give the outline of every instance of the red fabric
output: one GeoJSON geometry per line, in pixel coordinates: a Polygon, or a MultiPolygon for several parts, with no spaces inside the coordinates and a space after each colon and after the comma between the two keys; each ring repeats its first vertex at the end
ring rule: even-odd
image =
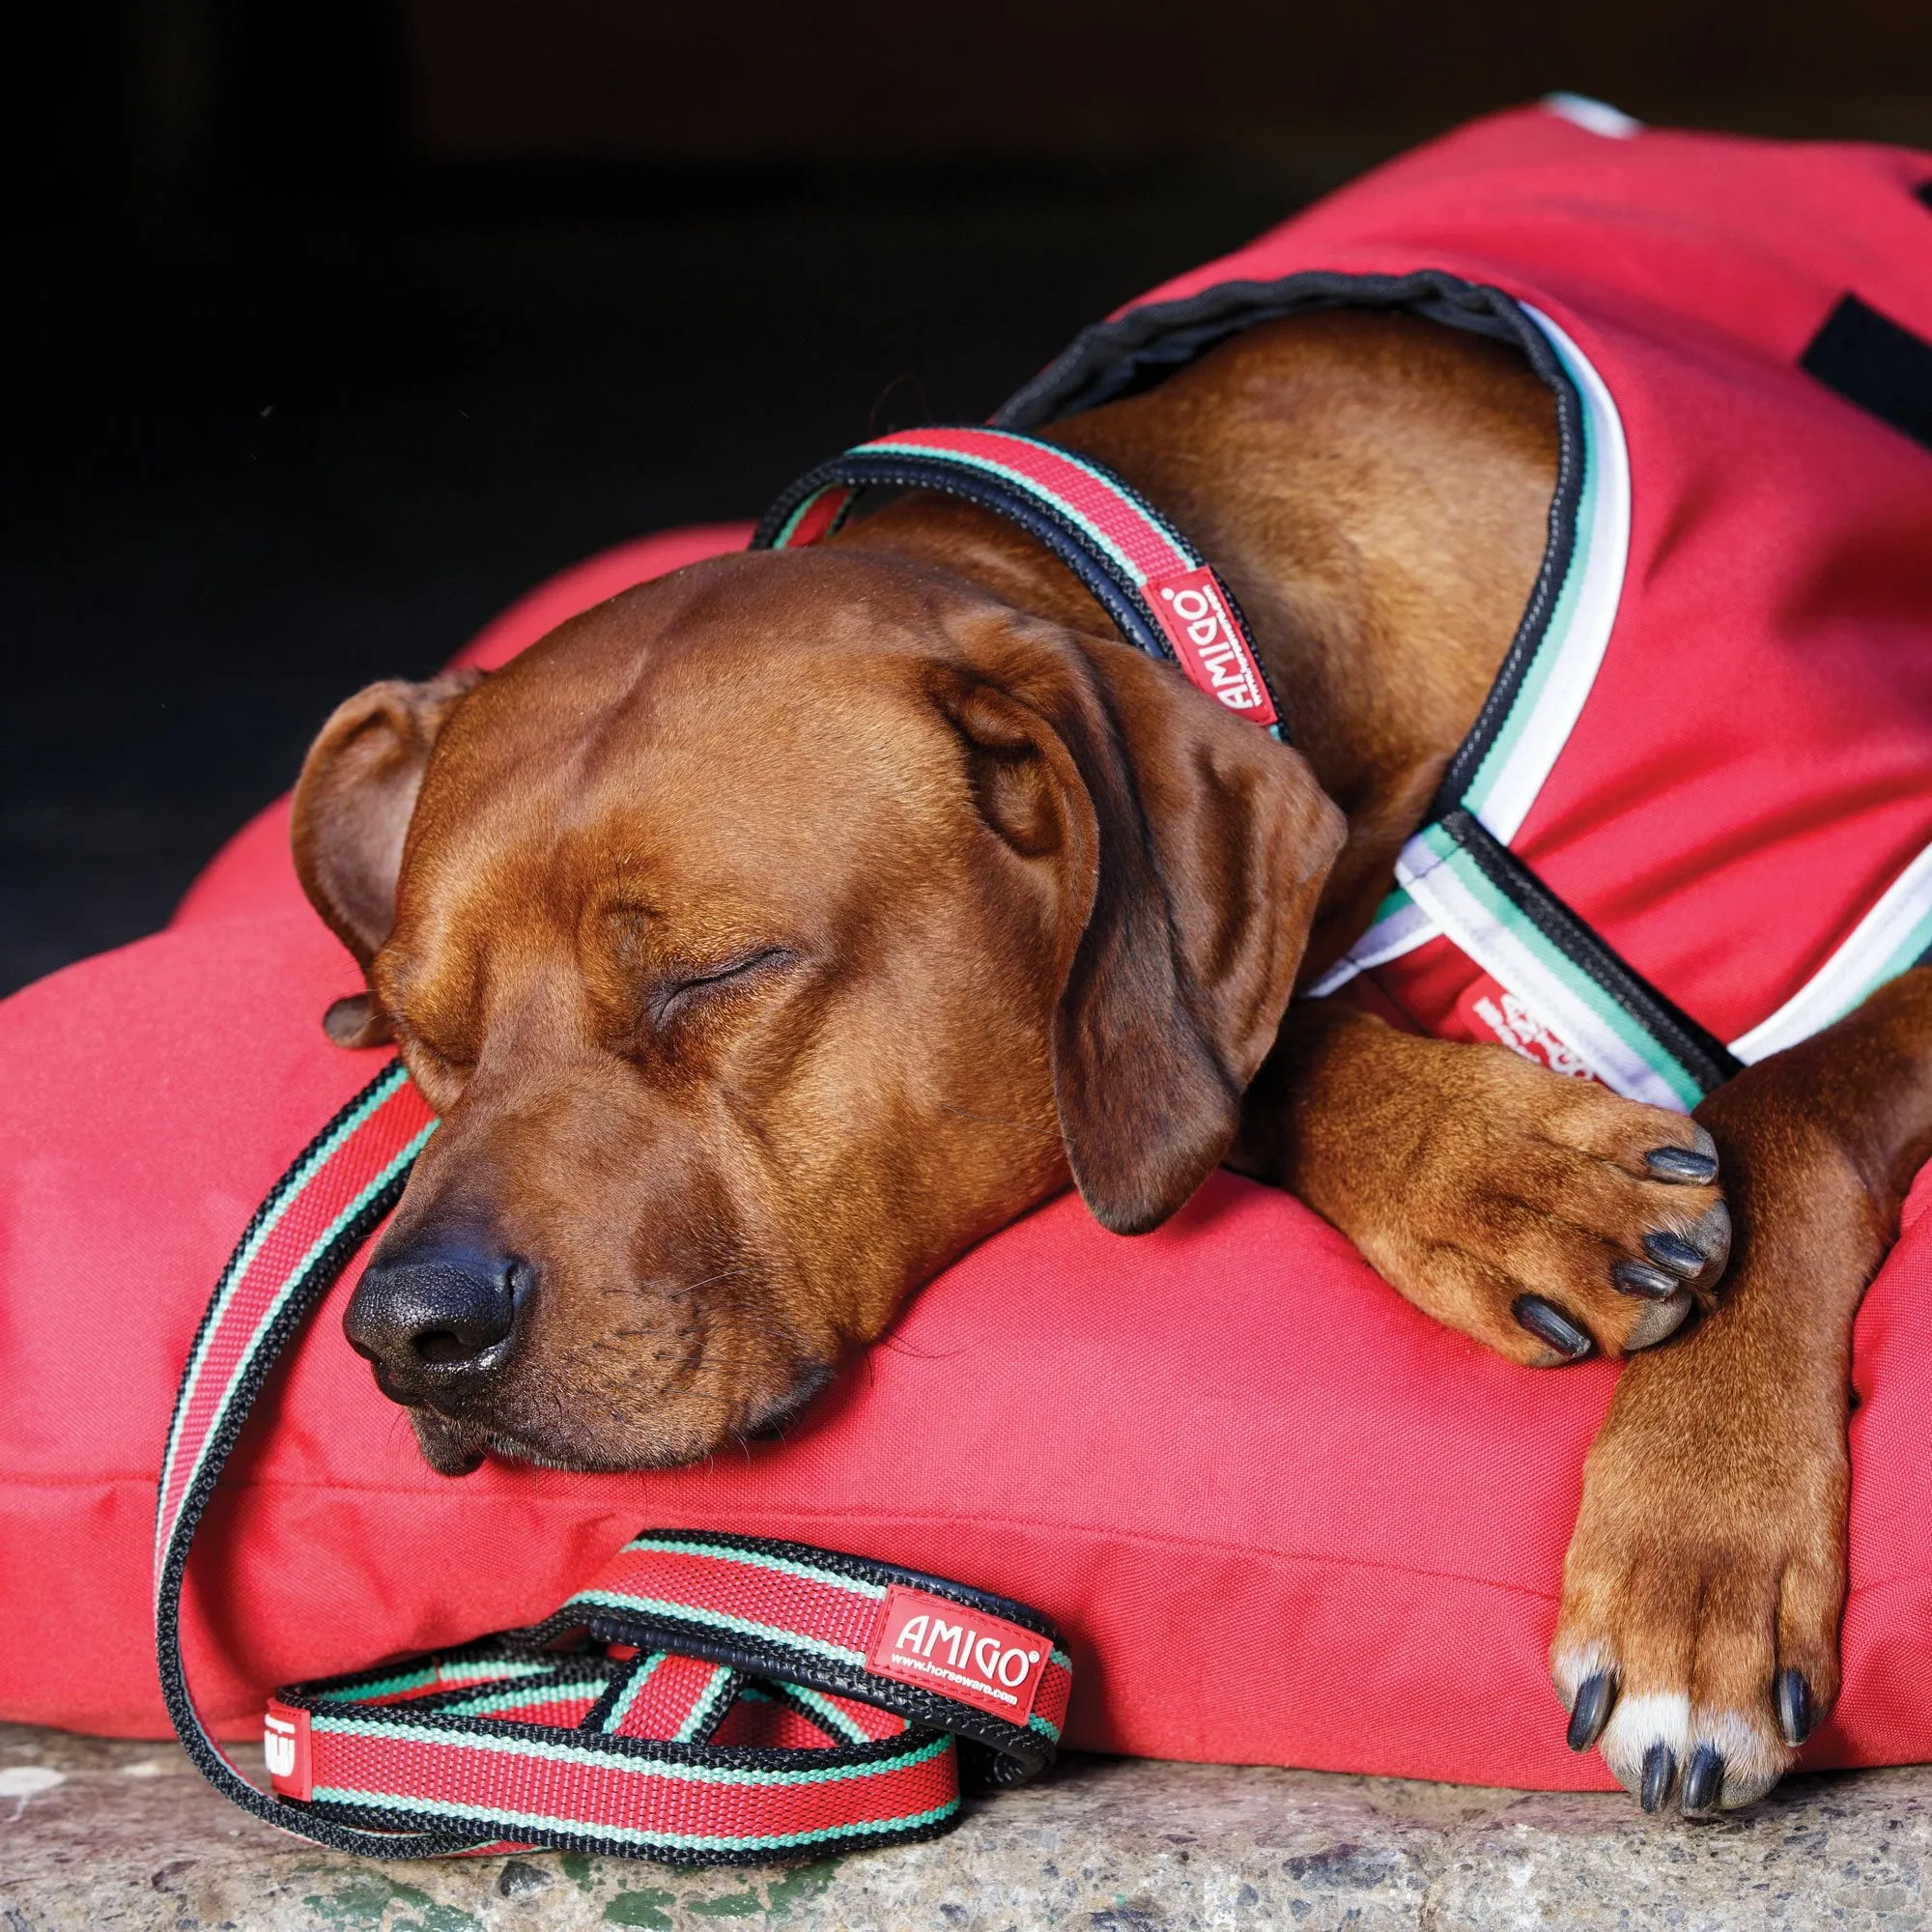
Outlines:
{"type": "MultiPolygon", "coordinates": [[[[1920,337],[1932,340],[1932,213],[1916,192],[1932,180],[1932,156],[1864,145],[1754,141],[1662,129],[1614,140],[1536,108],[1487,118],[1386,165],[1251,244],[1151,292],[1149,302],[1309,270],[1399,275],[1433,268],[1504,292],[1553,318],[1601,376],[1620,416],[1632,473],[1629,557],[1608,649],[1575,729],[1511,848],[1636,970],[1722,1040],[1743,1037],[1795,994],[1905,867],[1932,843],[1932,598],[1925,566],[1932,526],[1932,461],[1925,449],[1804,374],[1797,358],[1849,292],[1920,337]]],[[[1431,1033],[1467,1038],[1512,1037],[1474,1011],[1481,973],[1440,939],[1377,972],[1385,991],[1431,1033]]]]}
{"type": "MultiPolygon", "coordinates": [[[[892,1335],[848,1372],[787,1442],[680,1473],[590,1478],[492,1464],[460,1482],[434,1477],[339,1329],[348,1278],[292,1351],[225,1478],[197,1551],[184,1627],[192,1682],[228,1735],[251,1733],[267,1688],[533,1620],[556,1606],[646,1523],[796,1537],[927,1569],[1040,1605],[1070,1633],[1078,1671],[1067,1738],[1075,1747],[1558,1788],[1605,1786],[1600,1760],[1569,1754],[1543,1665],[1583,1457],[1614,1384],[1605,1363],[1543,1374],[1510,1368],[1408,1309],[1326,1225],[1286,1197],[1221,1175],[1161,1233],[1132,1240],[1107,1236],[1067,1197],[985,1244],[916,1298],[892,1335]]],[[[318,1125],[370,1076],[377,1059],[329,1047],[318,1017],[357,980],[350,960],[294,895],[278,829],[260,820],[215,863],[169,932],[56,974],[0,1008],[0,1717],[124,1735],[164,1735],[148,1617],[156,1473],[178,1370],[216,1273],[259,1199],[318,1125]]],[[[1869,1293],[1859,1325],[1845,1697],[1804,1755],[1812,1766],[1932,1759],[1932,1686],[1920,1659],[1932,1613],[1932,1350],[1917,1313],[1932,1289],[1932,1228],[1913,1225],[1869,1293]]],[[[622,582],[742,536],[715,530],[619,551],[545,587],[472,647],[494,660],[622,582]]]]}

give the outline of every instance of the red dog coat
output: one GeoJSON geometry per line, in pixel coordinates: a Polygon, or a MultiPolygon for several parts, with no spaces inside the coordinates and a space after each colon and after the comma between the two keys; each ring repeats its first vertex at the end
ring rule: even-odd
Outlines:
{"type": "MultiPolygon", "coordinates": [[[[1615,1378],[1602,1361],[1548,1375],[1514,1369],[1417,1315],[1296,1202],[1222,1175],[1167,1229],[1134,1241],[1106,1236],[1070,1198],[1049,1205],[949,1269],[785,1443],[687,1471],[578,1478],[494,1463],[460,1483],[434,1477],[339,1330],[354,1269],[293,1350],[213,1502],[184,1623],[195,1686],[237,1732],[253,1732],[267,1689],[543,1616],[646,1521],[801,1538],[944,1573],[1040,1605],[1068,1631],[1079,1669],[1067,1741],[1100,1748],[1563,1787],[1605,1785],[1600,1761],[1569,1754],[1544,1665],[1582,1460],[1615,1378]]],[[[1911,336],[1932,333],[1932,213],[1914,199],[1932,158],[1852,148],[1785,148],[1656,131],[1625,141],[1531,110],[1464,128],[1105,325],[1020,399],[1019,426],[1137,380],[1137,344],[1172,364],[1253,310],[1230,278],[1296,279],[1301,298],[1406,298],[1479,327],[1516,329],[1515,309],[1459,296],[1456,278],[1520,294],[1564,333],[1536,332],[1574,442],[1533,661],[1504,695],[1525,727],[1482,738],[1498,771],[1520,775],[1517,744],[1560,743],[1514,794],[1459,770],[1454,800],[1710,1034],[1738,1046],[1814,976],[1924,847],[1925,680],[1901,646],[1928,611],[1928,456],[1873,412],[1913,425],[1911,336]],[[1605,511],[1610,449],[1629,467],[1627,524],[1605,511]],[[1612,595],[1598,533],[1623,530],[1612,595]],[[1170,307],[1219,290],[1176,329],[1170,307]],[[1570,637],[1599,639],[1573,674],[1570,637]]],[[[0,1714],[102,1729],[165,1735],[150,1636],[155,1490],[175,1382],[213,1283],[258,1199],[375,1063],[327,1045],[317,1017],[355,970],[298,897],[279,807],[237,840],[196,887],[172,931],[41,982],[0,1008],[0,1714]]],[[[1923,1634],[1932,1615],[1932,1348],[1918,1317],[1932,1269],[1923,1183],[1858,1321],[1845,1693],[1804,1755],[1806,1766],[1932,1758],[1923,1634]]],[[[642,545],[560,580],[494,627],[466,657],[497,664],[575,611],[654,572],[745,540],[743,528],[642,545]]],[[[1460,996],[1425,1003],[1422,968],[1454,957],[1442,937],[1397,953],[1389,918],[1353,965],[1445,1029],[1460,996]]],[[[1406,864],[1413,920],[1434,919],[1459,874],[1426,848],[1406,864]]],[[[1500,975],[1490,1004],[1526,1037],[1565,1017],[1500,975]]]]}
{"type": "Polygon", "coordinates": [[[1556,395],[1562,452],[1543,572],[1502,671],[1370,931],[1315,991],[1343,988],[1398,1022],[1452,1038],[1492,1039],[1650,1102],[1685,1110],[1734,1070],[1829,1025],[1932,945],[1932,161],[1901,151],[1798,146],[1641,130],[1600,108],[1565,104],[1484,122],[1383,168],[1237,253],[1180,278],[1084,336],[995,418],[1021,429],[1149,384],[1246,325],[1311,306],[1397,306],[1520,344],[1556,395]]]}

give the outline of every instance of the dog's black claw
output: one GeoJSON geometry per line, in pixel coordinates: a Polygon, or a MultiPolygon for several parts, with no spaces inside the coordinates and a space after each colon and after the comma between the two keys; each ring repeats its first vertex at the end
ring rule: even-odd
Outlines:
{"type": "Polygon", "coordinates": [[[1613,1284],[1619,1292],[1660,1301],[1667,1299],[1679,1292],[1682,1283],[1678,1276],[1637,1262],[1623,1260],[1613,1264],[1610,1271],[1613,1284]]]}
{"type": "Polygon", "coordinates": [[[1596,1743],[1609,1718],[1615,1695],[1615,1678],[1609,1671],[1598,1671],[1586,1678],[1578,1688],[1572,1709],[1566,1738],[1569,1748],[1576,1752],[1587,1750],[1596,1743]]]}
{"type": "Polygon", "coordinates": [[[1675,1753],[1661,1740],[1650,1745],[1643,1757],[1640,1796],[1641,1808],[1647,1813],[1656,1813],[1667,1799],[1676,1779],[1677,1764],[1675,1753]]]}
{"type": "Polygon", "coordinates": [[[1801,1671],[1793,1668],[1780,1672],[1776,1684],[1776,1703],[1780,1730],[1785,1742],[1794,1748],[1803,1745],[1815,1727],[1816,1714],[1808,1681],[1801,1671]]]}
{"type": "Polygon", "coordinates": [[[1715,1808],[1721,1794],[1725,1774],[1725,1764],[1721,1752],[1713,1745],[1707,1743],[1698,1746],[1691,1755],[1684,1779],[1682,1808],[1688,1814],[1702,1814],[1715,1808]]]}
{"type": "Polygon", "coordinates": [[[1523,1293],[1512,1305],[1512,1313],[1519,1323],[1569,1360],[1580,1359],[1591,1351],[1591,1338],[1548,1302],[1538,1296],[1523,1293]]]}
{"type": "Polygon", "coordinates": [[[1643,1159],[1653,1175],[1662,1179],[1693,1183],[1708,1183],[1718,1172],[1718,1162],[1715,1156],[1695,1150],[1667,1146],[1648,1151],[1643,1159]]]}
{"type": "Polygon", "coordinates": [[[1662,1266],[1684,1278],[1689,1278],[1702,1272],[1708,1258],[1688,1240],[1668,1232],[1661,1231],[1644,1235],[1641,1244],[1651,1259],[1662,1266]]]}

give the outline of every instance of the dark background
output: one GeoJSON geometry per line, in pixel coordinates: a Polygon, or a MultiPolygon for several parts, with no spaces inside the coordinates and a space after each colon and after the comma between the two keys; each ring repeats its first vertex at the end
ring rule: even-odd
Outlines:
{"type": "Polygon", "coordinates": [[[601,546],[668,523],[754,514],[786,476],[868,431],[984,412],[1087,321],[1168,274],[1217,253],[1359,169],[1467,115],[1561,87],[1607,98],[1643,119],[1932,145],[1932,7],[1919,0],[1634,0],[1616,8],[1136,0],[337,0],[326,9],[235,0],[73,0],[14,24],[0,87],[8,275],[0,329],[8,386],[0,529],[0,993],[79,955],[154,929],[224,834],[291,781],[307,739],[336,699],[375,675],[424,673],[533,580],[601,546]]]}

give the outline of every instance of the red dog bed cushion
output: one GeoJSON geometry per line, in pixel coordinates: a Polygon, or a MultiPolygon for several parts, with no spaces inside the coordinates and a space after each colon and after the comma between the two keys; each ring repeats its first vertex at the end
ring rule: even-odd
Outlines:
{"type": "MultiPolygon", "coordinates": [[[[265,1395],[200,1539],[185,1619],[191,1680],[226,1735],[251,1735],[269,1687],[533,1620],[557,1605],[640,1525],[708,1526],[804,1539],[932,1570],[1041,1605],[1075,1637],[1074,1746],[1201,1760],[1260,1761],[1523,1786],[1605,1786],[1600,1760],[1569,1754],[1544,1664],[1583,1457],[1613,1385],[1605,1363],[1545,1374],[1510,1368],[1410,1310],[1328,1227],[1285,1196],[1221,1175],[1167,1229],[1139,1240],[1109,1236],[1067,1196],[984,1245],[929,1287],[784,1443],[678,1473],[589,1478],[494,1464],[460,1482],[434,1477],[339,1329],[353,1267],[265,1395]]],[[[0,1007],[0,1717],[118,1734],[165,1735],[149,1618],[155,1482],[176,1378],[213,1279],[259,1199],[316,1128],[369,1078],[382,1056],[330,1047],[318,1021],[357,974],[296,892],[279,809],[244,831],[191,893],[173,930],[53,976],[0,1007]]],[[[1932,1757],[1932,1687],[1918,1661],[1932,1607],[1932,1534],[1922,1419],[1932,1411],[1932,1340],[1909,1313],[1932,1285],[1932,1228],[1911,1229],[1870,1293],[1859,1327],[1853,1554],[1843,1702],[1804,1754],[1813,1766],[1932,1757]]],[[[509,612],[464,656],[497,664],[576,608],[745,535],[739,528],[686,532],[623,548],[567,574],[509,612]]]]}

